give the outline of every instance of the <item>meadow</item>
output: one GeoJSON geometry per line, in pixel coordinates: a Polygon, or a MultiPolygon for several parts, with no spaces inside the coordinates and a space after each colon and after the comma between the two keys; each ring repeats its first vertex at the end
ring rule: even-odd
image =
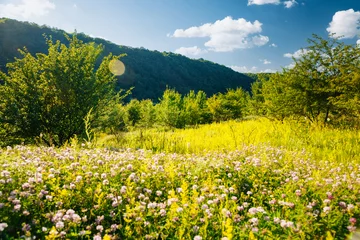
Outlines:
{"type": "Polygon", "coordinates": [[[75,139],[61,148],[38,146],[15,146],[0,150],[0,239],[34,238],[39,239],[245,239],[350,239],[359,222],[360,192],[360,131],[335,129],[328,127],[296,123],[291,121],[279,122],[262,119],[238,122],[234,121],[205,125],[189,129],[165,131],[146,129],[129,132],[117,138],[111,135],[99,136],[90,143],[82,144],[75,139]]]}

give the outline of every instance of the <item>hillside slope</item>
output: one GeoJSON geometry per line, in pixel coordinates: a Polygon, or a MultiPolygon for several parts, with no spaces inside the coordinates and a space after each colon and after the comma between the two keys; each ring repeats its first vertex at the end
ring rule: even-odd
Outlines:
{"type": "MultiPolygon", "coordinates": [[[[182,94],[186,93],[190,90],[203,90],[209,95],[219,92],[224,92],[228,88],[232,88],[241,87],[246,90],[250,90],[250,85],[253,79],[243,74],[236,72],[229,68],[203,59],[194,60],[178,54],[166,52],[152,51],[142,48],[135,48],[124,46],[120,46],[103,39],[96,38],[92,38],[82,33],[78,34],[78,38],[86,42],[95,42],[104,46],[104,56],[111,52],[115,55],[125,53],[128,55],[121,59],[124,63],[126,67],[126,71],[124,75],[118,78],[117,89],[127,89],[134,86],[132,97],[140,99],[144,99],[148,98],[156,100],[161,96],[166,87],[174,88],[182,94]]],[[[0,69],[6,72],[6,63],[14,61],[14,57],[20,56],[17,49],[26,47],[30,53],[34,54],[40,52],[47,53],[47,46],[45,42],[44,35],[51,36],[53,40],[59,40],[64,43],[68,42],[64,36],[65,32],[61,30],[26,22],[21,22],[9,19],[0,19],[0,69]]]]}

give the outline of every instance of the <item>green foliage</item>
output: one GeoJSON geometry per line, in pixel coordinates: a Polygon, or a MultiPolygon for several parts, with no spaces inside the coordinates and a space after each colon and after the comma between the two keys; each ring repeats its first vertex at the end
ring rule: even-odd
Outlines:
{"type": "Polygon", "coordinates": [[[249,94],[240,88],[236,89],[237,90],[229,89],[225,94],[219,93],[208,99],[207,102],[211,115],[212,113],[213,121],[217,122],[240,118],[244,117],[246,115],[246,111],[247,103],[249,98],[249,94]]]}
{"type": "Polygon", "coordinates": [[[260,79],[253,84],[252,109],[257,108],[263,113],[281,119],[288,117],[304,117],[312,122],[320,122],[327,123],[329,120],[334,122],[339,121],[344,121],[352,124],[356,124],[356,117],[359,116],[359,96],[360,82],[359,77],[360,49],[356,46],[350,45],[346,45],[334,38],[327,40],[315,35],[313,39],[309,39],[310,46],[304,50],[304,55],[298,59],[294,59],[295,63],[295,67],[289,70],[284,69],[282,73],[272,74],[269,80],[264,79],[260,79]]]}
{"type": "Polygon", "coordinates": [[[156,107],[157,107],[157,113],[158,121],[162,124],[169,127],[180,128],[186,127],[185,126],[185,115],[183,109],[183,100],[181,94],[176,91],[171,89],[167,89],[164,93],[159,103],[156,107]]]}
{"type": "Polygon", "coordinates": [[[183,101],[184,107],[185,121],[187,125],[195,125],[202,124],[210,122],[210,113],[208,109],[208,107],[206,103],[207,100],[206,93],[202,91],[195,93],[195,91],[191,91],[186,95],[184,96],[183,101]]]}
{"type": "Polygon", "coordinates": [[[102,46],[93,43],[85,44],[74,35],[72,39],[68,38],[69,46],[62,44],[58,41],[54,43],[47,39],[48,49],[48,54],[31,55],[26,49],[20,51],[23,57],[8,65],[8,74],[1,73],[0,78],[5,82],[0,87],[0,118],[1,128],[6,129],[6,137],[31,141],[38,136],[49,145],[61,145],[75,135],[85,136],[84,118],[92,108],[93,121],[100,115],[102,110],[112,99],[115,79],[108,67],[109,62],[117,57],[110,56],[104,57],[96,72],[95,65],[102,51],[102,46]]]}
{"type": "Polygon", "coordinates": [[[140,101],[136,99],[132,99],[126,106],[126,120],[127,124],[133,127],[141,120],[141,108],[140,101]]]}
{"type": "Polygon", "coordinates": [[[156,120],[156,113],[155,108],[153,102],[149,99],[145,100],[140,101],[140,117],[141,115],[140,123],[139,123],[142,127],[149,128],[153,126],[156,120]]]}

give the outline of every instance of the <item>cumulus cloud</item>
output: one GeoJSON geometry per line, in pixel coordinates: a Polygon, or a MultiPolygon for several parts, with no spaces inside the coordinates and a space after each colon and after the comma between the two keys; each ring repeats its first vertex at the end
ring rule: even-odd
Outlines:
{"type": "Polygon", "coordinates": [[[294,68],[296,64],[293,62],[288,65],[284,67],[287,69],[291,69],[294,68]]]}
{"type": "Polygon", "coordinates": [[[309,52],[309,50],[305,49],[300,49],[295,52],[293,53],[288,53],[284,54],[284,57],[289,58],[294,58],[296,59],[301,58],[301,57],[309,52]]]}
{"type": "Polygon", "coordinates": [[[275,47],[273,48],[279,47],[274,43],[273,43],[268,46],[270,47],[275,47]]]}
{"type": "Polygon", "coordinates": [[[360,11],[356,11],[356,12],[352,9],[348,9],[350,10],[339,11],[335,13],[331,21],[327,30],[330,34],[334,34],[335,37],[346,38],[353,38],[360,34],[360,11]]]}
{"type": "Polygon", "coordinates": [[[248,5],[258,5],[273,4],[280,4],[280,0],[248,0],[248,5]]]}
{"type": "Polygon", "coordinates": [[[290,1],[286,1],[283,3],[285,6],[285,8],[291,8],[295,6],[297,4],[298,4],[296,0],[288,0],[290,1]]]}
{"type": "Polygon", "coordinates": [[[270,63],[272,62],[266,59],[260,59],[261,62],[266,65],[268,64],[272,64],[270,63]]]}
{"type": "Polygon", "coordinates": [[[228,66],[232,69],[237,72],[244,73],[255,73],[259,72],[257,71],[257,67],[253,66],[254,67],[249,68],[245,66],[228,66]]]}
{"type": "Polygon", "coordinates": [[[243,18],[236,19],[232,19],[229,15],[222,20],[218,20],[214,23],[207,23],[200,26],[196,26],[185,29],[179,29],[175,30],[171,37],[182,38],[209,38],[211,39],[204,44],[209,50],[217,52],[229,52],[238,49],[252,48],[252,47],[265,45],[269,40],[268,36],[264,36],[259,34],[262,30],[262,23],[256,20],[253,23],[243,18]]]}
{"type": "Polygon", "coordinates": [[[229,66],[229,68],[230,68],[237,72],[244,73],[273,73],[277,72],[277,70],[271,69],[259,70],[258,67],[254,66],[249,68],[245,66],[236,66],[232,65],[234,66],[229,66]]]}
{"type": "Polygon", "coordinates": [[[187,56],[197,56],[207,52],[207,51],[200,48],[196,46],[192,46],[194,47],[181,47],[175,50],[175,54],[176,53],[187,56]]]}
{"type": "Polygon", "coordinates": [[[266,69],[259,72],[264,73],[274,73],[278,71],[274,69],[273,69],[266,69]]]}
{"type": "Polygon", "coordinates": [[[20,17],[21,18],[27,19],[31,17],[35,17],[47,15],[50,11],[55,9],[55,3],[50,0],[22,0],[18,3],[14,4],[15,3],[0,4],[0,17],[16,18],[20,17]]]}

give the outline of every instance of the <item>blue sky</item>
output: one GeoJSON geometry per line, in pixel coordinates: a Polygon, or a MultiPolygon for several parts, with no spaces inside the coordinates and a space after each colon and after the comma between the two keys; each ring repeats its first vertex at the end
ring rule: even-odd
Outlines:
{"type": "Polygon", "coordinates": [[[360,0],[0,0],[0,17],[7,17],[23,21],[33,22],[59,28],[71,32],[75,29],[79,32],[83,32],[89,35],[104,38],[118,44],[136,47],[142,47],[152,50],[177,52],[192,58],[202,58],[231,67],[235,70],[242,72],[271,72],[279,70],[283,67],[291,66],[292,56],[297,57],[302,53],[299,49],[307,46],[307,39],[314,33],[326,38],[329,33],[333,33],[349,44],[355,44],[360,38],[360,0]]]}

